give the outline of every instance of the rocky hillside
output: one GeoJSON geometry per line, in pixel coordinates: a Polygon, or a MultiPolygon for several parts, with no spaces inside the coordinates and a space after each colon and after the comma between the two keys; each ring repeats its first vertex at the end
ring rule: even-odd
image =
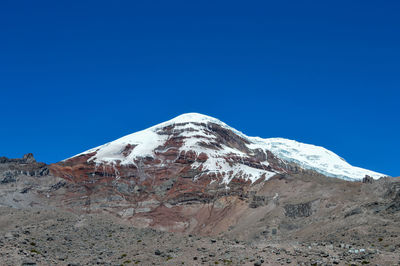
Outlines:
{"type": "Polygon", "coordinates": [[[67,182],[63,179],[50,175],[49,167],[44,163],[40,163],[36,161],[31,153],[25,155],[20,159],[9,159],[5,157],[0,157],[0,206],[4,206],[18,208],[27,208],[31,207],[40,208],[50,208],[51,205],[49,195],[67,182]]]}
{"type": "MultiPolygon", "coordinates": [[[[293,163],[282,173],[278,173],[267,180],[239,182],[227,190],[224,183],[217,185],[216,181],[198,190],[208,196],[180,193],[179,188],[172,194],[168,194],[172,188],[160,192],[161,185],[129,191],[110,177],[115,183],[100,178],[92,184],[85,178],[75,180],[73,174],[66,179],[55,176],[56,170],[46,171],[60,165],[49,166],[35,161],[32,155],[27,155],[22,159],[1,159],[0,168],[0,265],[83,265],[104,264],[175,265],[184,263],[188,265],[311,265],[336,264],[343,265],[356,264],[396,265],[399,261],[400,221],[400,178],[382,178],[378,180],[368,177],[359,182],[352,182],[324,176],[315,172],[298,168],[293,163]]],[[[194,185],[188,182],[187,189],[194,185]]],[[[121,176],[117,181],[125,180],[121,176]]]]}
{"type": "Polygon", "coordinates": [[[189,234],[184,235],[158,231],[151,229],[139,229],[125,224],[121,224],[111,216],[95,214],[78,215],[60,210],[14,209],[0,207],[0,265],[149,265],[243,265],[247,266],[274,265],[398,265],[399,259],[399,254],[392,245],[386,247],[385,240],[373,239],[374,245],[363,243],[359,241],[335,242],[321,240],[317,241],[272,241],[244,241],[232,238],[227,238],[222,235],[209,237],[189,234]]]}

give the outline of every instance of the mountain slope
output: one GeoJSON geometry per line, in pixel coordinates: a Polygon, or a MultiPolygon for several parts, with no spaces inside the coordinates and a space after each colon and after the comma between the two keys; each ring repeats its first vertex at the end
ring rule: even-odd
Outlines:
{"type": "Polygon", "coordinates": [[[283,208],[275,206],[282,203],[289,204],[289,210],[306,207],[304,214],[310,215],[312,202],[319,198],[329,203],[344,188],[352,186],[354,190],[352,196],[362,182],[348,182],[340,179],[358,180],[368,175],[378,179],[381,174],[351,166],[338,156],[324,148],[283,139],[263,139],[255,137],[249,137],[214,118],[192,113],[179,116],[171,120],[92,149],[50,166],[51,173],[66,180],[69,185],[64,190],[62,205],[91,212],[104,212],[111,213],[139,227],[150,227],[171,231],[212,233],[225,231],[230,227],[252,217],[244,213],[261,215],[263,213],[251,209],[267,205],[274,217],[285,217],[283,208]]]}
{"type": "MultiPolygon", "coordinates": [[[[265,182],[239,183],[240,179],[232,179],[229,190],[215,182],[207,183],[207,175],[196,180],[164,171],[160,171],[160,179],[155,178],[153,183],[122,174],[119,179],[100,170],[89,176],[85,170],[92,171],[92,163],[86,162],[90,155],[49,166],[34,161],[32,154],[20,159],[0,158],[0,222],[3,236],[0,240],[2,246],[0,259],[5,265],[24,264],[55,264],[60,258],[60,249],[67,248],[74,257],[61,257],[64,262],[98,264],[100,255],[112,264],[119,264],[127,258],[134,257],[136,262],[154,260],[155,264],[165,264],[166,260],[156,249],[167,251],[173,247],[176,252],[167,259],[172,266],[184,261],[191,265],[194,261],[214,264],[218,257],[220,263],[253,265],[255,261],[246,258],[263,258],[273,263],[281,261],[289,265],[314,264],[318,261],[329,264],[354,264],[377,263],[388,265],[399,260],[400,178],[382,178],[377,181],[361,182],[350,182],[336,178],[327,178],[312,171],[293,171],[283,174],[278,174],[265,182]],[[178,231],[187,235],[166,233],[154,230],[132,228],[132,225],[173,232],[178,231]],[[52,174],[57,173],[68,173],[66,180],[52,174]],[[200,237],[192,234],[212,235],[213,239],[200,237]],[[165,236],[166,243],[159,242],[161,234],[165,236]],[[109,250],[110,242],[113,251],[103,255],[105,250],[109,250]],[[30,259],[29,263],[19,260],[25,257],[30,259]],[[83,242],[85,253],[80,254],[83,242]]],[[[182,161],[169,164],[172,168],[190,163],[182,161]]],[[[274,156],[269,154],[271,170],[275,167],[274,156]]],[[[149,175],[158,168],[151,167],[145,171],[149,175]]],[[[145,162],[151,162],[149,157],[145,162]]]]}
{"type": "Polygon", "coordinates": [[[359,180],[368,175],[376,179],[380,178],[386,175],[351,165],[336,154],[322,147],[306,144],[291,140],[280,138],[270,138],[266,139],[263,139],[262,142],[267,150],[269,150],[278,157],[284,160],[298,164],[303,168],[316,171],[326,176],[339,178],[347,180],[359,180]]]}

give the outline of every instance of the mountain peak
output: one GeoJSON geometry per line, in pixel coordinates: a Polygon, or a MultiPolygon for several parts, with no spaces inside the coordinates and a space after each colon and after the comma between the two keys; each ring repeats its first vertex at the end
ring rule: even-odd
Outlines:
{"type": "Polygon", "coordinates": [[[202,114],[193,112],[191,113],[185,113],[178,116],[170,120],[163,122],[152,127],[150,128],[157,128],[175,124],[194,123],[212,123],[219,124],[219,125],[227,127],[227,125],[223,122],[216,118],[202,114]]]}
{"type": "Polygon", "coordinates": [[[126,167],[130,166],[138,168],[147,158],[151,158],[148,163],[154,165],[151,167],[163,167],[180,161],[182,156],[186,160],[188,154],[193,154],[194,158],[187,165],[193,172],[197,172],[198,176],[214,174],[219,176],[219,182],[230,183],[235,177],[253,182],[263,177],[270,177],[277,173],[281,173],[286,166],[282,165],[271,168],[271,159],[268,153],[280,159],[284,164],[293,163],[304,169],[315,171],[326,176],[350,180],[360,180],[368,175],[376,179],[385,175],[350,165],[336,154],[322,147],[306,144],[291,140],[279,138],[267,138],[249,137],[213,117],[197,113],[185,113],[165,122],[156,125],[149,128],[123,137],[77,155],[72,158],[84,155],[88,163],[102,164],[126,167]]]}
{"type": "Polygon", "coordinates": [[[178,116],[166,122],[184,123],[189,122],[212,122],[214,121],[221,122],[221,121],[213,117],[198,113],[192,112],[190,113],[185,113],[178,116]]]}

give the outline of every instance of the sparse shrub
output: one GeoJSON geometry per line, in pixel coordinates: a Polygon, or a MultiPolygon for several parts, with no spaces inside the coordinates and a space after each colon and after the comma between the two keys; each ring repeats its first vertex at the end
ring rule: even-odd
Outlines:
{"type": "Polygon", "coordinates": [[[31,249],[30,251],[31,253],[42,254],[40,252],[35,249],[31,249]]]}

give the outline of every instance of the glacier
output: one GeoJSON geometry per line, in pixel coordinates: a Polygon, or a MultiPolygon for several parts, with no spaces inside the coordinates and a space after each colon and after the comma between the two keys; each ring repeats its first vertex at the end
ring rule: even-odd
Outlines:
{"type": "MultiPolygon", "coordinates": [[[[168,121],[156,125],[149,128],[123,137],[116,140],[84,152],[74,156],[95,152],[97,154],[87,160],[97,163],[110,163],[131,164],[136,159],[140,157],[153,156],[156,149],[164,144],[168,140],[168,135],[157,134],[158,130],[168,126],[174,125],[174,129],[179,131],[181,135],[185,140],[184,144],[180,149],[183,151],[193,151],[199,154],[205,152],[209,159],[204,163],[204,167],[210,171],[221,171],[229,173],[230,177],[224,177],[224,182],[228,184],[234,176],[239,173],[248,173],[248,178],[253,182],[259,178],[263,173],[267,179],[276,173],[263,170],[251,168],[244,165],[238,168],[233,168],[225,161],[220,158],[224,155],[231,154],[239,156],[243,155],[240,151],[225,146],[219,151],[208,151],[203,147],[199,145],[199,140],[206,141],[210,141],[213,137],[209,134],[204,126],[210,123],[216,124],[235,133],[247,141],[247,145],[249,149],[259,149],[272,152],[276,157],[282,159],[283,161],[296,163],[304,169],[313,170],[326,176],[338,178],[353,181],[359,180],[368,175],[375,179],[378,179],[387,175],[351,165],[335,153],[322,147],[282,138],[270,138],[250,137],[235,129],[215,118],[205,115],[197,113],[188,113],[176,117],[168,121]],[[121,153],[128,144],[136,146],[128,156],[125,156],[121,153]]],[[[265,166],[268,166],[268,162],[265,162],[265,166]]],[[[195,163],[192,167],[197,167],[195,163]]]]}

